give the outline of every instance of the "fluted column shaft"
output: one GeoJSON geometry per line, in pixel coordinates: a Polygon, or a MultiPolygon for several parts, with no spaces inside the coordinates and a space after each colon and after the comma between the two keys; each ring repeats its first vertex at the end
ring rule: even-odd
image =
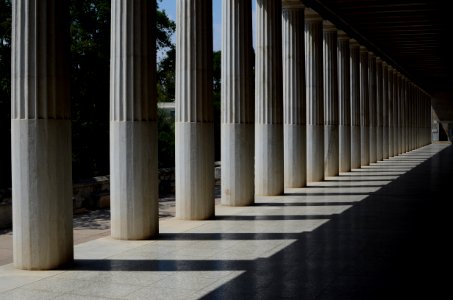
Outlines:
{"type": "Polygon", "coordinates": [[[360,168],[361,164],[361,145],[360,122],[360,107],[361,103],[360,98],[360,47],[358,43],[354,40],[350,40],[350,87],[351,129],[351,169],[355,169],[360,168]]]}
{"type": "Polygon", "coordinates": [[[175,144],[176,148],[175,159],[176,203],[176,218],[196,220],[211,218],[214,214],[214,197],[213,193],[214,185],[214,145],[212,91],[212,0],[177,0],[176,37],[176,88],[175,144]]]}
{"type": "Polygon", "coordinates": [[[420,125],[419,127],[420,121],[420,115],[419,111],[420,105],[420,92],[417,86],[417,92],[416,96],[414,100],[415,112],[415,127],[416,147],[417,148],[421,147],[420,136],[420,125]]]}
{"type": "Polygon", "coordinates": [[[369,119],[370,123],[369,138],[369,147],[370,163],[375,163],[377,160],[377,153],[376,155],[377,149],[377,126],[376,103],[377,92],[376,73],[376,57],[373,53],[369,53],[369,70],[368,74],[369,78],[369,119]]]}
{"type": "Polygon", "coordinates": [[[400,94],[400,73],[396,70],[394,73],[394,96],[395,94],[394,101],[394,151],[394,155],[396,156],[400,154],[400,94]]]}
{"type": "Polygon", "coordinates": [[[252,10],[251,1],[234,0],[222,1],[222,62],[221,111],[221,153],[222,157],[221,176],[221,201],[222,205],[241,206],[252,204],[254,199],[254,102],[253,79],[253,56],[252,33],[252,10]]]}
{"type": "Polygon", "coordinates": [[[383,161],[383,80],[382,76],[383,72],[382,61],[380,58],[376,58],[376,135],[377,133],[376,140],[376,161],[383,161]]]}
{"type": "Polygon", "coordinates": [[[407,97],[408,122],[407,127],[408,125],[408,151],[412,151],[413,149],[413,134],[412,130],[413,124],[413,117],[412,113],[413,105],[413,83],[410,81],[408,81],[408,99],[407,97]]]}
{"type": "Polygon", "coordinates": [[[368,67],[369,63],[369,53],[365,47],[361,46],[360,49],[360,121],[361,143],[361,166],[365,166],[369,165],[370,159],[370,124],[369,101],[369,80],[368,76],[369,72],[368,67]]]}
{"type": "Polygon", "coordinates": [[[432,111],[431,104],[431,99],[429,95],[426,95],[426,108],[425,113],[426,113],[425,132],[425,136],[426,140],[425,145],[431,144],[431,122],[432,124],[431,115],[431,109],[432,111]]]}
{"type": "Polygon", "coordinates": [[[69,1],[55,0],[32,1],[28,0],[14,0],[13,4],[12,21],[12,89],[11,118],[12,158],[13,236],[13,254],[15,267],[20,269],[35,270],[53,269],[73,259],[72,200],[71,139],[70,103],[69,84],[70,80],[69,39],[69,1]]]}
{"type": "Polygon", "coordinates": [[[283,42],[283,100],[284,122],[284,182],[286,187],[302,187],[306,185],[306,112],[305,89],[304,24],[304,6],[298,3],[294,5],[291,1],[283,2],[282,22],[283,42]]]}
{"type": "Polygon", "coordinates": [[[338,111],[338,79],[337,56],[337,29],[328,21],[324,21],[323,26],[323,71],[324,118],[324,176],[336,176],[339,172],[339,141],[338,124],[339,120],[338,111]]]}
{"type": "Polygon", "coordinates": [[[349,37],[344,32],[340,31],[338,33],[338,79],[339,127],[339,172],[349,172],[351,169],[351,108],[350,85],[350,50],[349,37]]]}
{"type": "Polygon", "coordinates": [[[412,83],[411,90],[410,108],[411,112],[411,150],[412,150],[416,149],[417,145],[416,144],[416,131],[415,127],[416,117],[415,113],[416,111],[416,97],[417,93],[416,86],[412,83]]]}
{"type": "Polygon", "coordinates": [[[388,72],[388,64],[383,61],[382,68],[382,159],[389,159],[389,108],[388,110],[389,102],[389,84],[388,77],[389,79],[388,72]]]}
{"type": "Polygon", "coordinates": [[[255,195],[278,195],[283,193],[284,189],[283,124],[282,57],[282,29],[281,1],[263,0],[258,0],[256,10],[256,53],[255,76],[255,195]]]}
{"type": "Polygon", "coordinates": [[[410,116],[410,150],[414,150],[416,146],[415,143],[415,136],[414,123],[415,119],[414,116],[415,106],[414,102],[415,98],[415,88],[413,83],[411,83],[410,86],[410,97],[408,105],[409,106],[410,116]]]}
{"type": "Polygon", "coordinates": [[[311,9],[306,9],[305,14],[305,52],[306,74],[306,90],[307,112],[307,181],[310,182],[322,181],[324,178],[324,128],[323,85],[323,35],[322,20],[320,16],[311,9]]]}
{"type": "Polygon", "coordinates": [[[112,0],[111,5],[111,64],[110,87],[110,140],[111,208],[111,234],[113,238],[129,240],[145,239],[158,234],[158,214],[157,139],[155,73],[156,54],[155,49],[155,1],[132,0],[112,0]]]}
{"type": "Polygon", "coordinates": [[[422,145],[420,134],[421,129],[420,128],[421,117],[420,110],[421,96],[421,92],[418,88],[417,91],[417,96],[415,100],[416,112],[416,132],[417,144],[417,148],[421,147],[422,145]]]}
{"type": "Polygon", "coordinates": [[[395,97],[395,93],[394,75],[394,71],[393,67],[389,66],[388,71],[388,93],[389,97],[388,100],[388,105],[389,127],[389,157],[393,157],[395,155],[394,152],[394,128],[395,130],[394,121],[394,114],[395,116],[394,108],[395,100],[394,102],[395,97]]]}
{"type": "Polygon", "coordinates": [[[408,152],[407,151],[407,104],[406,106],[407,98],[407,81],[405,77],[403,77],[402,80],[402,100],[401,104],[402,118],[402,153],[408,152]]]}
{"type": "Polygon", "coordinates": [[[417,140],[418,140],[417,144],[417,148],[419,148],[424,145],[423,144],[421,132],[422,130],[421,122],[422,123],[421,107],[422,99],[422,94],[420,90],[418,97],[417,98],[417,105],[416,103],[417,111],[417,140]]]}
{"type": "Polygon", "coordinates": [[[420,147],[424,146],[425,143],[423,130],[424,124],[424,112],[425,104],[424,106],[425,99],[424,94],[421,92],[419,107],[419,112],[420,118],[419,127],[420,143],[420,147]]]}

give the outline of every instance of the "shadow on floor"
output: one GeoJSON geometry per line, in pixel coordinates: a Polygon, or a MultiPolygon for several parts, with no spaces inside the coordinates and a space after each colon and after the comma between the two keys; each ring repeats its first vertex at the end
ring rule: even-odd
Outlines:
{"type": "MultiPolygon", "coordinates": [[[[453,146],[445,149],[370,195],[341,214],[325,216],[312,216],[317,219],[327,217],[330,221],[311,232],[295,233],[264,233],[260,234],[244,233],[199,233],[160,234],[159,238],[163,240],[226,240],[293,239],[297,241],[270,257],[251,260],[76,260],[72,270],[160,271],[241,270],[246,272],[206,295],[204,299],[280,299],[284,298],[307,299],[416,299],[440,299],[449,294],[449,276],[444,274],[449,272],[451,267],[450,222],[452,209],[451,190],[453,175],[453,146]]],[[[229,220],[254,220],[259,217],[239,216],[223,216],[216,219],[229,220]]],[[[307,204],[260,203],[256,206],[289,206],[307,204]]],[[[261,216],[266,220],[282,219],[282,216],[261,216]]],[[[287,218],[298,218],[302,216],[283,216],[287,218]]]]}

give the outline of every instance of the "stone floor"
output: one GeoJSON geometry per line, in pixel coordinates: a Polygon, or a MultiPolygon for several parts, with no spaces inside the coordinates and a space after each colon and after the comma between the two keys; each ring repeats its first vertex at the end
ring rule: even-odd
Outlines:
{"type": "Polygon", "coordinates": [[[314,184],[306,188],[286,190],[285,196],[271,197],[257,197],[255,206],[235,208],[216,205],[216,219],[205,221],[184,221],[167,218],[160,221],[160,237],[152,241],[119,241],[104,237],[79,244],[75,248],[75,262],[71,267],[53,271],[16,271],[10,263],[0,267],[0,299],[253,299],[413,299],[448,299],[452,251],[448,238],[451,225],[453,173],[453,145],[434,144],[403,155],[314,184]]]}

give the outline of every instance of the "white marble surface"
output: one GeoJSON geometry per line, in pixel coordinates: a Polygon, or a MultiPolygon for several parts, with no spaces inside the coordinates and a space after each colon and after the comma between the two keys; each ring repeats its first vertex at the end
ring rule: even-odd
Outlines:
{"type": "Polygon", "coordinates": [[[214,138],[212,88],[212,1],[189,1],[177,0],[176,37],[176,67],[175,71],[176,79],[175,101],[176,105],[175,118],[175,167],[176,213],[177,218],[191,220],[209,219],[214,213],[213,197],[214,175],[214,138]]]}
{"type": "Polygon", "coordinates": [[[257,2],[256,8],[256,31],[255,64],[255,183],[255,195],[277,195],[282,193],[284,188],[284,173],[283,136],[283,108],[282,71],[282,12],[281,1],[265,0],[257,2]]]}
{"type": "Polygon", "coordinates": [[[112,0],[111,45],[110,102],[110,136],[111,212],[111,230],[113,238],[124,239],[146,239],[158,234],[158,161],[157,152],[158,136],[156,120],[157,116],[155,68],[156,60],[155,51],[155,30],[151,25],[155,20],[155,14],[150,13],[150,8],[154,2],[112,0]]]}
{"type": "Polygon", "coordinates": [[[349,170],[355,168],[360,168],[361,164],[361,148],[360,119],[361,121],[360,112],[360,47],[356,40],[350,39],[350,87],[351,119],[351,135],[350,139],[351,159],[350,161],[351,165],[349,170]]]}
{"type": "Polygon", "coordinates": [[[369,101],[369,53],[366,47],[360,45],[360,136],[361,154],[360,156],[361,166],[365,166],[369,165],[370,161],[370,124],[369,101]]]}
{"type": "Polygon", "coordinates": [[[75,246],[75,266],[54,271],[19,271],[11,264],[0,267],[0,299],[141,299],[145,298],[160,299],[198,299],[228,282],[236,279],[247,270],[236,267],[228,268],[229,263],[247,264],[271,257],[296,242],[298,233],[315,231],[337,215],[341,215],[406,172],[411,170],[447,146],[433,145],[358,169],[328,178],[322,182],[310,183],[304,188],[287,188],[284,195],[255,197],[255,206],[246,207],[216,206],[216,219],[200,221],[180,220],[173,218],[160,221],[161,235],[158,240],[136,241],[125,241],[103,238],[75,246]]]}
{"type": "Polygon", "coordinates": [[[305,9],[305,60],[307,117],[307,182],[317,182],[324,180],[324,109],[323,86],[323,28],[321,16],[311,9],[305,9]]]}
{"type": "Polygon", "coordinates": [[[254,190],[254,105],[253,82],[252,7],[250,1],[235,0],[222,2],[222,52],[221,125],[221,159],[222,163],[221,170],[221,200],[223,205],[240,206],[253,204],[254,190]]]}
{"type": "Polygon", "coordinates": [[[306,183],[306,118],[305,83],[304,35],[304,7],[302,4],[296,5],[288,1],[283,4],[282,22],[283,40],[283,109],[284,126],[283,128],[284,134],[284,183],[285,187],[303,187],[306,183]]]}
{"type": "Polygon", "coordinates": [[[337,50],[337,29],[333,24],[327,21],[323,21],[323,79],[324,111],[324,176],[336,176],[339,172],[339,121],[338,98],[338,67],[337,50]]]}
{"type": "Polygon", "coordinates": [[[349,38],[344,31],[338,31],[338,69],[339,113],[339,172],[347,172],[351,170],[351,108],[350,63],[350,47],[349,38]]]}
{"type": "Polygon", "coordinates": [[[12,17],[12,41],[11,124],[13,221],[14,261],[17,268],[38,270],[55,268],[73,259],[72,240],[72,198],[71,128],[69,87],[70,83],[69,48],[65,43],[69,38],[69,31],[65,31],[65,18],[60,16],[65,14],[69,3],[55,0],[37,1],[24,0],[19,2],[14,2],[12,17]]]}

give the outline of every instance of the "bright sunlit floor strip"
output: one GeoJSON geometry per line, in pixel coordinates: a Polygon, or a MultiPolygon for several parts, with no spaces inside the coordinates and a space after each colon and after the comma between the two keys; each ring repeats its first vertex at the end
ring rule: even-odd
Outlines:
{"type": "Polygon", "coordinates": [[[272,197],[257,197],[253,207],[232,207],[216,206],[216,219],[203,221],[185,221],[173,219],[159,221],[161,235],[158,240],[142,241],[120,241],[109,238],[102,238],[75,246],[75,265],[67,270],[49,271],[16,271],[11,264],[0,267],[0,299],[96,299],[197,299],[209,293],[247,271],[242,266],[258,263],[260,259],[268,258],[297,241],[301,233],[313,231],[329,221],[333,216],[341,214],[394,180],[444,149],[447,145],[431,145],[412,152],[334,177],[330,177],[322,182],[309,184],[306,188],[285,189],[285,195],[272,197]]]}

